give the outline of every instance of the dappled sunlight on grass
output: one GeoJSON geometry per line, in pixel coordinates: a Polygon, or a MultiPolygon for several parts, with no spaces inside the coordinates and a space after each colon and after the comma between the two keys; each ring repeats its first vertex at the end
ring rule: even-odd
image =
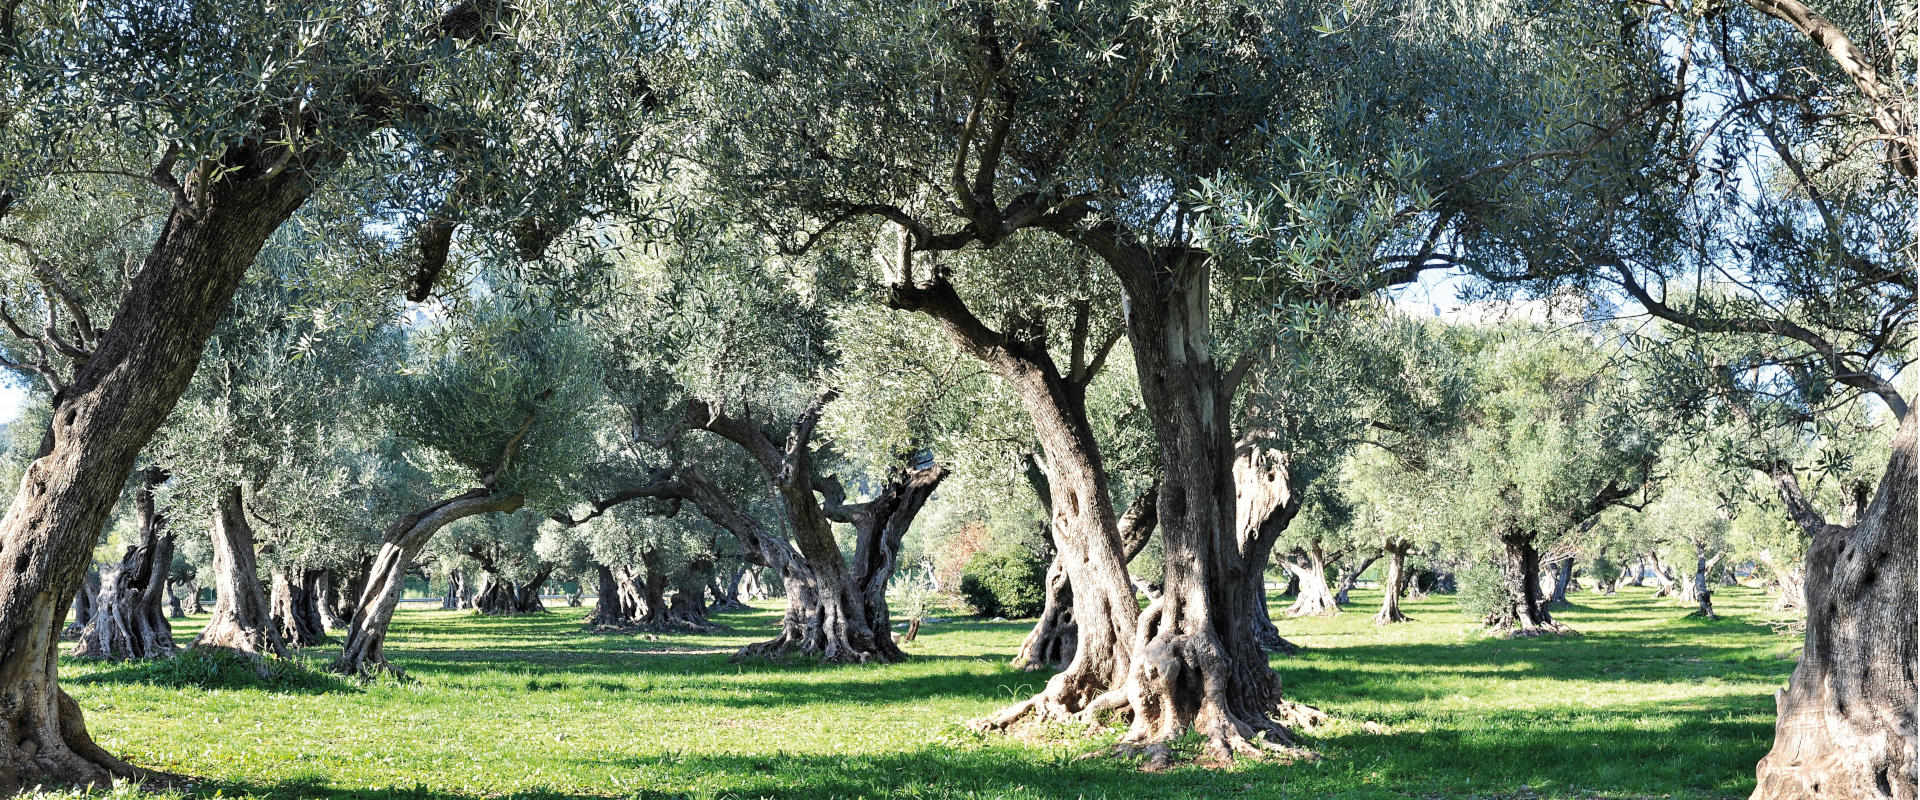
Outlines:
{"type": "MultiPolygon", "coordinates": [[[[1754,590],[1728,589],[1715,598],[1727,620],[1685,620],[1685,608],[1633,588],[1615,597],[1579,596],[1577,608],[1555,613],[1581,635],[1512,640],[1488,637],[1446,596],[1408,602],[1412,624],[1378,627],[1369,622],[1379,595],[1361,589],[1339,616],[1278,621],[1285,636],[1309,648],[1298,656],[1274,658],[1289,696],[1331,711],[1335,720],[1313,734],[1318,762],[1245,764],[1148,775],[1112,758],[1083,759],[1117,734],[1064,729],[1027,739],[972,735],[960,724],[1037,690],[1048,676],[1007,668],[1026,623],[961,620],[925,626],[907,664],[884,666],[730,663],[734,648],[772,635],[778,607],[718,616],[725,629],[702,635],[589,632],[580,607],[513,619],[403,608],[387,647],[408,680],[339,685],[295,669],[281,682],[212,675],[186,680],[168,666],[62,662],[62,676],[103,745],[141,765],[193,777],[190,795],[235,797],[518,798],[1135,797],[1505,797],[1528,791],[1547,797],[1733,798],[1750,791],[1753,765],[1771,742],[1772,690],[1785,681],[1795,641],[1773,634],[1765,623],[1766,598],[1754,590]]],[[[323,669],[338,644],[305,650],[294,667],[323,669]]],[[[175,635],[189,642],[200,622],[181,621],[175,635]]]]}

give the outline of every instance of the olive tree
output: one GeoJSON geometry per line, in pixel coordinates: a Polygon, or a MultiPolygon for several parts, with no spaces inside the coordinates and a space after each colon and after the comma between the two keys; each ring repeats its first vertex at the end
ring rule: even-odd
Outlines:
{"type": "MultiPolygon", "coordinates": [[[[701,120],[692,145],[715,194],[796,250],[816,246],[840,229],[903,231],[907,255],[993,248],[1020,237],[1052,237],[1087,252],[1120,285],[1126,332],[1163,469],[1157,504],[1169,588],[1142,613],[1122,596],[1078,616],[1084,653],[1096,620],[1112,631],[1097,669],[1051,686],[1030,704],[1084,716],[1123,708],[1132,719],[1123,745],[1163,765],[1177,735],[1197,729],[1214,758],[1256,753],[1291,740],[1274,716],[1279,684],[1251,635],[1217,623],[1249,616],[1248,555],[1233,538],[1232,409],[1276,304],[1345,301],[1464,258],[1471,239],[1502,236],[1530,249],[1549,233],[1545,225],[1485,223],[1512,193],[1558,179],[1536,167],[1552,154],[1608,147],[1562,115],[1608,130],[1664,101],[1619,95],[1624,59],[1605,57],[1615,49],[1651,46],[1638,36],[1621,43],[1616,19],[1569,9],[1526,18],[1479,6],[1469,13],[1389,5],[1353,7],[1331,18],[1319,8],[1223,2],[1161,5],[1146,13],[1129,4],[907,4],[842,3],[763,7],[728,17],[699,42],[701,120]]],[[[933,257],[893,259],[887,278],[908,308],[943,301],[955,281],[933,257]]],[[[1108,577],[1123,573],[1119,539],[1104,521],[1079,535],[1084,562],[1108,577]]],[[[1029,370],[1030,395],[1042,398],[1069,368],[1029,370]]],[[[1038,428],[1050,453],[1084,448],[1085,436],[1065,427],[1057,444],[1038,428]]],[[[982,343],[1006,353],[1010,331],[984,327],[982,343]]],[[[1090,485],[1054,509],[1079,508],[1098,490],[1090,485]]],[[[1075,586],[1113,584],[1090,575],[1075,586]]]]}

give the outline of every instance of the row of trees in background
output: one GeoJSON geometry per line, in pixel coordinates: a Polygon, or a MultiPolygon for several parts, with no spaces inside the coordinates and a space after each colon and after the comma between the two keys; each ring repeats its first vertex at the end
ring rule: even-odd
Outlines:
{"type": "Polygon", "coordinates": [[[781,588],[781,630],[742,655],[898,662],[887,588],[903,564],[940,561],[913,523],[924,509],[997,532],[1002,553],[976,559],[975,583],[1025,570],[1040,617],[1016,661],[1060,671],[982,726],[1123,716],[1122,748],[1163,766],[1189,733],[1216,759],[1288,749],[1317,712],[1285,700],[1268,654],[1292,648],[1268,615],[1266,581],[1276,565],[1298,586],[1291,614],[1331,613],[1372,561],[1385,559],[1388,624],[1425,574],[1453,573],[1492,628],[1533,635],[1560,631],[1550,609],[1580,570],[1602,581],[1641,559],[1710,615],[1712,569],[1757,562],[1808,610],[1807,649],[1787,693],[1758,796],[1876,796],[1912,782],[1914,665],[1914,422],[1898,384],[1912,354],[1914,148],[1908,41],[1869,3],[1817,13],[1797,3],[1506,6],[1024,3],[519,5],[218,9],[139,3],[14,5],[0,13],[0,145],[0,365],[35,381],[37,404],[13,439],[18,491],[0,528],[0,715],[9,729],[0,788],[139,775],[94,744],[56,679],[57,634],[101,543],[126,550],[87,597],[80,653],[141,658],[172,649],[160,600],[182,552],[218,598],[197,644],[271,657],[342,630],[341,672],[386,671],[385,633],[410,573],[487,577],[471,602],[489,612],[527,612],[555,575],[593,583],[601,626],[695,629],[750,576],[781,588]],[[1547,304],[1523,324],[1416,323],[1378,298],[1437,273],[1466,296],[1547,304]]]}

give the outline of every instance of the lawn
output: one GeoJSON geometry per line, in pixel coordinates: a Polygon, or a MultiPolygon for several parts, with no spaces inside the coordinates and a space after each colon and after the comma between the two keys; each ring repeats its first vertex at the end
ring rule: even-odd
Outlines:
{"type": "MultiPolygon", "coordinates": [[[[907,798],[1336,797],[1369,798],[1740,798],[1752,789],[1753,765],[1770,746],[1774,688],[1785,684],[1797,640],[1771,631],[1759,591],[1727,588],[1715,598],[1725,620],[1685,619],[1685,609],[1632,588],[1616,597],[1578,596],[1578,607],[1558,614],[1579,636],[1523,640],[1484,638],[1448,596],[1409,602],[1413,623],[1382,629],[1369,623],[1377,594],[1355,591],[1355,605],[1336,617],[1280,622],[1283,634],[1308,648],[1301,656],[1275,658],[1290,696],[1330,711],[1335,720],[1312,734],[1319,761],[1182,768],[1150,775],[1112,758],[1081,758],[1117,735],[1059,730],[1027,739],[974,735],[959,724],[1033,691],[1045,676],[1006,668],[1025,626],[1016,622],[959,621],[925,626],[909,663],[868,668],[728,663],[732,647],[770,635],[777,608],[720,617],[731,633],[653,637],[583,633],[584,609],[562,608],[531,618],[482,618],[464,612],[402,611],[387,647],[409,678],[361,686],[303,672],[269,681],[198,675],[186,665],[62,663],[63,684],[87,713],[91,731],[107,749],[137,764],[192,778],[188,796],[378,798],[907,798]]],[[[333,654],[323,646],[302,656],[316,668],[333,654]]],[[[175,627],[184,644],[201,624],[187,619],[175,627]]]]}

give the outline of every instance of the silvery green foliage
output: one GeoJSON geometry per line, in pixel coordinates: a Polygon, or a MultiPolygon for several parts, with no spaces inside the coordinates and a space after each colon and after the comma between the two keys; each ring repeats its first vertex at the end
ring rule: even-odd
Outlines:
{"type": "Polygon", "coordinates": [[[1438,509],[1447,490],[1445,476],[1433,469],[1436,455],[1448,448],[1475,399],[1476,388],[1466,361],[1445,324],[1406,318],[1387,307],[1366,315],[1321,318],[1313,330],[1281,339],[1282,350],[1271,368],[1252,381],[1242,413],[1249,435],[1287,454],[1296,485],[1325,484],[1309,492],[1309,507],[1280,541],[1295,544],[1318,536],[1327,547],[1376,548],[1391,538],[1428,545],[1446,537],[1438,509]],[[1311,506],[1316,500],[1339,508],[1315,511],[1311,506]]]}
{"type": "Polygon", "coordinates": [[[283,236],[264,251],[208,344],[192,384],[148,449],[152,458],[173,473],[162,495],[162,507],[178,520],[209,520],[223,491],[239,485],[258,529],[273,546],[270,558],[299,564],[329,534],[358,540],[349,509],[360,503],[361,487],[346,463],[375,419],[366,413],[371,390],[368,377],[400,355],[396,330],[353,328],[334,321],[393,316],[391,300],[364,298],[356,303],[369,309],[348,309],[349,303],[316,299],[303,278],[324,265],[293,236],[283,236]]]}
{"type": "Polygon", "coordinates": [[[336,189],[358,196],[359,214],[372,207],[400,222],[437,207],[455,182],[463,183],[454,214],[509,252],[536,229],[568,226],[583,208],[614,214],[626,208],[625,182],[645,160],[641,119],[663,101],[652,83],[666,78],[670,21],[682,16],[673,3],[620,7],[570,0],[451,4],[426,0],[233,6],[204,0],[179,3],[126,0],[92,4],[38,0],[9,7],[9,29],[0,32],[7,110],[0,114],[0,187],[25,196],[47,175],[91,171],[142,181],[160,163],[170,172],[215,162],[229,146],[263,135],[285,136],[296,152],[341,152],[351,161],[336,189]],[[117,153],[101,153],[91,144],[102,139],[129,143],[117,153]]]}
{"type": "MultiPolygon", "coordinates": [[[[444,561],[455,562],[466,560],[470,552],[477,551],[492,563],[501,578],[517,584],[531,580],[549,563],[559,564],[558,560],[548,558],[540,552],[539,544],[548,537],[548,529],[556,526],[543,514],[535,510],[523,509],[511,514],[487,514],[457,522],[434,538],[429,549],[444,561]]],[[[479,567],[469,560],[474,569],[479,567]]]]}
{"type": "Polygon", "coordinates": [[[1435,470],[1446,487],[1446,523],[1468,540],[1461,545],[1470,551],[1505,533],[1534,534],[1541,549],[1587,519],[1591,502],[1607,488],[1635,491],[1628,498],[1643,498],[1670,427],[1667,420],[1646,415],[1635,396],[1646,388],[1630,370],[1624,373],[1600,346],[1576,333],[1553,333],[1535,326],[1511,325],[1462,333],[1457,341],[1472,365],[1474,386],[1463,429],[1435,459],[1435,470]]]}
{"type": "Polygon", "coordinates": [[[406,457],[433,478],[431,484],[454,492],[484,482],[499,493],[524,495],[529,508],[552,511],[565,508],[579,499],[568,489],[593,444],[585,423],[601,395],[601,382],[589,344],[577,325],[548,309],[496,302],[480,297],[458,316],[414,325],[405,361],[383,383],[379,413],[386,417],[396,435],[417,446],[406,457]]]}
{"type": "MultiPolygon", "coordinates": [[[[1622,35],[1611,8],[1358,1],[1339,5],[1214,2],[1104,3],[876,3],[851,0],[832,4],[764,2],[728,3],[695,41],[698,75],[686,101],[700,109],[691,143],[706,188],[792,249],[813,246],[824,230],[882,220],[912,228],[916,248],[938,251],[1019,243],[1018,229],[1042,229],[1079,242],[1108,233],[1142,245],[1196,246],[1210,251],[1216,276],[1215,351],[1224,364],[1241,349],[1262,346],[1291,315],[1278,311],[1407,279],[1412,268],[1451,265],[1509,269],[1568,246],[1560,216],[1595,189],[1534,154],[1615,146],[1589,133],[1638,102],[1636,62],[1619,54],[1649,50],[1649,39],[1622,35]],[[998,222],[978,223],[974,210],[997,208],[998,222]]],[[[955,265],[971,281],[980,265],[955,265]]]]}

